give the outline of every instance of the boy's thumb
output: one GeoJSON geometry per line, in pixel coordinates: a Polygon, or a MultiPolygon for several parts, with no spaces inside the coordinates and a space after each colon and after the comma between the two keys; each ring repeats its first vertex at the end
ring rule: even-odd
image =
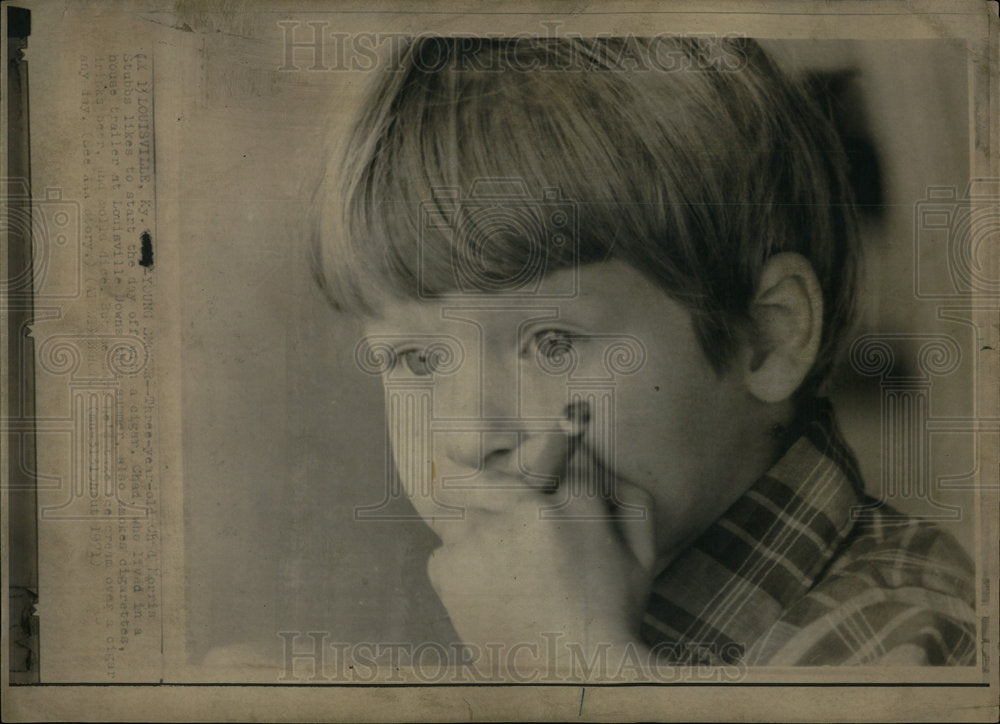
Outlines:
{"type": "Polygon", "coordinates": [[[571,484],[563,514],[569,517],[603,518],[611,523],[641,569],[648,574],[652,573],[656,559],[654,508],[652,496],[643,489],[619,478],[610,481],[611,494],[593,495],[596,485],[588,485],[588,481],[611,474],[598,460],[583,449],[577,448],[571,456],[567,476],[571,484]]]}

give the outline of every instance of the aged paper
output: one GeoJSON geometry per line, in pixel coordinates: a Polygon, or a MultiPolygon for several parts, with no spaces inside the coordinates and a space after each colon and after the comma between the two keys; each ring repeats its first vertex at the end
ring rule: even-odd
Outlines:
{"type": "MultiPolygon", "coordinates": [[[[36,1],[3,7],[8,59],[4,78],[3,297],[3,698],[9,720],[494,720],[996,720],[998,697],[998,368],[1000,169],[998,165],[998,21],[995,3],[571,3],[109,2],[36,1]],[[384,368],[384,353],[450,376],[487,344],[454,329],[488,330],[499,316],[462,288],[438,318],[466,325],[436,328],[421,357],[392,346],[400,335],[334,310],[317,283],[312,238],[317,199],[346,172],[334,162],[375,78],[418,36],[462,38],[470,58],[479,40],[631,38],[644,50],[623,63],[634,73],[692,72],[672,43],[676,35],[733,48],[751,38],[826,109],[846,151],[864,258],[857,296],[859,314],[825,387],[870,497],[943,532],[972,563],[968,604],[954,604],[969,623],[962,654],[916,666],[910,643],[879,659],[869,650],[892,639],[848,625],[838,629],[854,656],[748,663],[754,641],[711,642],[681,661],[655,663],[636,649],[581,649],[577,641],[509,639],[469,648],[468,626],[509,619],[507,599],[477,600],[478,614],[464,620],[440,576],[477,581],[476,566],[428,573],[455,507],[422,508],[406,476],[435,481],[445,468],[436,448],[392,447],[406,424],[426,427],[428,439],[501,431],[519,442],[554,428],[543,414],[447,416],[445,399],[422,382],[401,384],[384,368]]],[[[657,348],[649,334],[596,334],[610,376],[567,376],[569,399],[611,409],[617,421],[604,431],[626,451],[629,426],[627,377],[656,366],[657,348]]],[[[573,264],[497,308],[518,324],[559,317],[590,272],[573,264]]],[[[577,242],[580,204],[557,189],[538,197],[533,187],[519,197],[577,242]]],[[[453,221],[437,196],[410,199],[422,229],[453,221]]],[[[489,210],[498,178],[459,192],[489,210]]],[[[873,504],[855,507],[852,520],[887,520],[873,504]]],[[[744,55],[707,60],[738,75],[744,55]]],[[[949,631],[929,624],[922,640],[948,639],[949,631]]],[[[642,560],[645,548],[626,535],[624,548],[642,560]]],[[[735,596],[733,618],[757,616],[735,596]]],[[[544,403],[538,390],[523,394],[527,410],[544,403]]],[[[650,549],[650,571],[673,563],[650,549]]],[[[415,298],[425,299],[422,256],[415,298]]],[[[487,380],[478,390],[484,397],[504,384],[487,380]]],[[[870,579],[872,597],[889,584],[870,579]]]]}

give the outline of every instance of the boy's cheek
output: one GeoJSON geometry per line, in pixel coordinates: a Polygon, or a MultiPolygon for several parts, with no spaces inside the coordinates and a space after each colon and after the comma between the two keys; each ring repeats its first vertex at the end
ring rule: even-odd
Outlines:
{"type": "MultiPolygon", "coordinates": [[[[629,515],[637,514],[636,501],[642,501],[643,515],[641,519],[649,522],[649,527],[655,535],[657,555],[670,546],[672,537],[679,532],[681,522],[689,515],[692,502],[687,494],[692,486],[688,479],[694,477],[683,431],[671,432],[665,402],[651,409],[648,394],[640,394],[633,400],[629,392],[642,392],[637,390],[618,389],[618,398],[604,406],[598,405],[593,408],[589,423],[581,438],[581,453],[591,455],[594,462],[584,468],[591,475],[597,474],[612,482],[612,499],[608,502],[614,507],[627,506],[629,515]]],[[[642,558],[648,557],[648,550],[644,549],[642,558]]]]}
{"type": "Polygon", "coordinates": [[[529,422],[549,421],[554,424],[565,419],[567,414],[567,408],[571,400],[571,388],[567,375],[557,375],[538,368],[537,364],[531,361],[526,365],[526,371],[521,377],[517,392],[518,408],[523,419],[529,422]]]}

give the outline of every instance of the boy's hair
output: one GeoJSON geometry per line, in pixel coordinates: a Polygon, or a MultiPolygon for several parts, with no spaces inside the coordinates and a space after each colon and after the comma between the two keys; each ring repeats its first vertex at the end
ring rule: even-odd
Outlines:
{"type": "Polygon", "coordinates": [[[801,391],[811,393],[825,375],[853,315],[857,260],[854,208],[846,180],[845,157],[835,133],[814,103],[782,74],[755,42],[743,39],[656,38],[417,38],[395,50],[348,137],[335,185],[321,188],[316,196],[319,281],[336,307],[377,316],[379,299],[388,293],[414,299],[458,290],[457,265],[479,269],[482,290],[498,289],[536,263],[541,243],[544,272],[610,259],[622,259],[644,274],[690,311],[701,347],[717,373],[725,370],[742,335],[754,334],[747,314],[762,266],[773,253],[796,251],[812,262],[824,294],[823,337],[816,365],[801,391]],[[496,224],[496,215],[477,213],[476,198],[468,198],[478,179],[521,179],[528,198],[517,201],[533,232],[517,233],[518,223],[496,224]],[[578,235],[571,244],[553,245],[545,190],[557,189],[562,203],[575,202],[578,235]],[[444,189],[458,189],[467,199],[468,214],[435,206],[444,189]],[[426,224],[428,203],[439,212],[426,224]]]}

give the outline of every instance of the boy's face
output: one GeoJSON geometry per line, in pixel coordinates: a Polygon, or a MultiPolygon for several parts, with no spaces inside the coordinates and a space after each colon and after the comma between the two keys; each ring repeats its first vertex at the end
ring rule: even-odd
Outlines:
{"type": "Polygon", "coordinates": [[[697,342],[689,313],[640,273],[624,263],[613,261],[557,272],[551,276],[576,274],[579,293],[566,299],[516,299],[492,294],[385,303],[380,319],[365,326],[370,345],[389,344],[395,351],[395,366],[384,373],[391,442],[401,479],[416,509],[439,535],[444,526],[466,524],[452,519],[456,507],[499,511],[519,488],[558,489],[551,495],[538,494],[539,508],[556,505],[568,488],[605,496],[613,509],[615,503],[640,501],[655,523],[655,555],[667,560],[722,513],[757,476],[740,463],[747,446],[762,435],[754,424],[754,403],[743,383],[739,363],[721,377],[712,369],[697,342]]]}

